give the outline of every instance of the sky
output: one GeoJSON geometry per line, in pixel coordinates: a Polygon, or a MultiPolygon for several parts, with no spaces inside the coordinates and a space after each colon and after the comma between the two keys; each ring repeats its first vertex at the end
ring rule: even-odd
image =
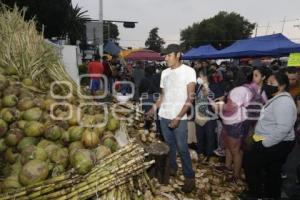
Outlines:
{"type": "MultiPolygon", "coordinates": [[[[195,23],[214,16],[220,11],[235,12],[243,16],[251,22],[258,24],[257,35],[263,35],[283,32],[282,31],[284,17],[286,19],[283,34],[294,41],[300,43],[300,27],[294,27],[294,25],[300,25],[300,0],[208,0],[103,0],[103,20],[138,21],[134,29],[125,29],[122,24],[118,24],[120,35],[120,45],[125,48],[128,47],[144,47],[145,42],[149,35],[149,31],[156,26],[160,29],[158,33],[166,42],[166,44],[175,43],[180,43],[180,31],[195,23]],[[267,27],[269,23],[269,29],[267,27]]],[[[97,20],[99,19],[99,0],[72,0],[74,5],[78,4],[83,10],[87,10],[90,18],[97,20]]]]}

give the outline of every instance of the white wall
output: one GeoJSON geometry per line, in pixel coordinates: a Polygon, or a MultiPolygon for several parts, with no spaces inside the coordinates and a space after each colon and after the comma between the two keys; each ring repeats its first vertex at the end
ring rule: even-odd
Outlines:
{"type": "Polygon", "coordinates": [[[77,46],[66,45],[62,45],[61,53],[62,57],[62,61],[64,65],[67,72],[70,76],[78,85],[80,84],[79,80],[79,76],[77,64],[77,46]]]}

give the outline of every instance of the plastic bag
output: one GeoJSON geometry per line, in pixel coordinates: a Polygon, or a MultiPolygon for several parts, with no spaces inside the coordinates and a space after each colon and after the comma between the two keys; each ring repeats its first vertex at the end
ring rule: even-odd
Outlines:
{"type": "Polygon", "coordinates": [[[123,120],[120,125],[120,127],[115,133],[115,138],[117,142],[120,147],[126,146],[129,142],[129,137],[127,131],[126,124],[123,120]]]}

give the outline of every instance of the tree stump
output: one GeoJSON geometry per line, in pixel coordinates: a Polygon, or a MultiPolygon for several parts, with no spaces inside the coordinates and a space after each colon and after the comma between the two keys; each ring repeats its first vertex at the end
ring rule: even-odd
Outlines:
{"type": "Polygon", "coordinates": [[[155,164],[150,167],[148,173],[151,178],[156,177],[160,184],[168,184],[169,182],[170,177],[169,166],[169,148],[167,144],[161,142],[159,143],[153,143],[149,146],[146,149],[146,150],[149,154],[149,159],[151,160],[155,160],[155,164]]]}

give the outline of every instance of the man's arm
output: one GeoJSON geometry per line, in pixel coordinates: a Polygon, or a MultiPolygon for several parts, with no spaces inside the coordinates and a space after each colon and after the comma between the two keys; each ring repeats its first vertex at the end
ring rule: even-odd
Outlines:
{"type": "Polygon", "coordinates": [[[146,117],[149,118],[153,117],[153,116],[157,109],[159,109],[161,105],[163,99],[164,93],[164,91],[162,87],[160,90],[160,94],[158,100],[154,103],[156,104],[153,104],[152,108],[146,113],[146,117]]]}

